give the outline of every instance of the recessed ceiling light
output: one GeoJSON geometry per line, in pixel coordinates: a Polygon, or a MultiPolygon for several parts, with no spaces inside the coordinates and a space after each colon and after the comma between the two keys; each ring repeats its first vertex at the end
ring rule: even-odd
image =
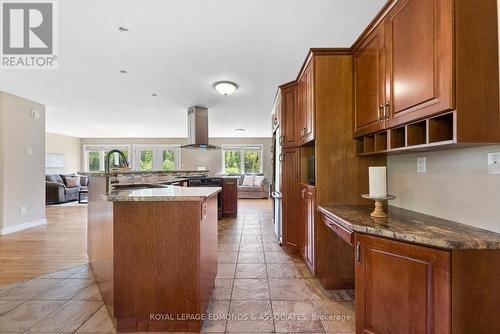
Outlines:
{"type": "Polygon", "coordinates": [[[235,132],[239,134],[243,133],[245,130],[244,128],[237,128],[233,130],[235,131],[235,132]]]}
{"type": "Polygon", "coordinates": [[[120,73],[125,74],[127,74],[129,72],[125,70],[120,70],[120,73]]]}
{"type": "Polygon", "coordinates": [[[119,26],[118,29],[120,32],[128,32],[129,30],[129,29],[123,26],[119,26]]]}
{"type": "Polygon", "coordinates": [[[154,97],[156,97],[158,95],[155,93],[150,94],[154,97]]]}
{"type": "Polygon", "coordinates": [[[228,96],[234,93],[238,87],[236,83],[228,81],[219,81],[214,84],[214,88],[222,95],[227,97],[228,96]]]}

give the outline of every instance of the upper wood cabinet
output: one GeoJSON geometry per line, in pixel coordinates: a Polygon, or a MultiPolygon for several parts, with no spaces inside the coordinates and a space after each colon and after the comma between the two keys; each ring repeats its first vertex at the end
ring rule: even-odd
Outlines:
{"type": "Polygon", "coordinates": [[[281,142],[283,148],[293,147],[297,146],[299,142],[299,137],[297,129],[299,116],[298,111],[298,98],[297,93],[298,85],[295,83],[290,83],[280,86],[281,92],[280,124],[281,128],[281,142]]]}
{"type": "Polygon", "coordinates": [[[385,68],[385,50],[384,25],[380,24],[362,44],[353,56],[354,70],[355,75],[354,80],[354,85],[355,131],[356,135],[361,135],[372,132],[375,132],[385,127],[386,118],[384,114],[386,77],[385,68]]]}
{"type": "Polygon", "coordinates": [[[298,81],[299,89],[299,113],[298,122],[299,140],[300,144],[304,144],[314,140],[315,116],[315,107],[314,84],[314,59],[312,58],[307,64],[303,72],[298,81]]]}
{"type": "Polygon", "coordinates": [[[385,105],[386,111],[389,117],[388,122],[389,127],[427,117],[434,114],[454,109],[453,88],[453,0],[400,0],[387,15],[384,22],[387,34],[385,39],[387,68],[387,97],[385,105]]]}
{"type": "Polygon", "coordinates": [[[355,278],[356,302],[356,333],[403,334],[421,333],[432,334],[450,334],[450,291],[451,279],[450,252],[360,234],[356,234],[355,278]]]}

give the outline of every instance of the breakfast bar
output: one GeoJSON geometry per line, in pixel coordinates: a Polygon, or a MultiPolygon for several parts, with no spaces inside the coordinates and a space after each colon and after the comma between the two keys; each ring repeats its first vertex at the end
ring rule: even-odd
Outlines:
{"type": "Polygon", "coordinates": [[[105,304],[118,331],[165,331],[186,332],[199,331],[214,287],[217,270],[217,194],[221,191],[220,187],[191,188],[169,185],[157,186],[126,186],[109,189],[109,175],[90,174],[88,214],[88,253],[90,266],[105,304]]]}

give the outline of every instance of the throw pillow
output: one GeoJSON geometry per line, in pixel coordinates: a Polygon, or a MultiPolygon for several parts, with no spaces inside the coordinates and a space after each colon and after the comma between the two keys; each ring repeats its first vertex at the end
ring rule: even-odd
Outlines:
{"type": "Polygon", "coordinates": [[[264,180],[265,176],[257,175],[259,176],[255,176],[254,182],[254,186],[259,187],[261,187],[264,180]]]}
{"type": "Polygon", "coordinates": [[[80,182],[79,177],[72,177],[66,176],[65,179],[66,183],[66,187],[69,188],[74,188],[79,186],[80,184],[80,182]]]}
{"type": "Polygon", "coordinates": [[[244,178],[242,185],[243,186],[252,186],[254,185],[254,181],[255,177],[254,175],[245,175],[244,178]]]}

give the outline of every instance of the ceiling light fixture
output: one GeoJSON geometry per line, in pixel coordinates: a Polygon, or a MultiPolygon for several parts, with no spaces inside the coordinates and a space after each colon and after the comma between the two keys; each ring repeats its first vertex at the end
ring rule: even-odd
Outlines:
{"type": "Polygon", "coordinates": [[[120,70],[120,73],[125,74],[127,74],[129,72],[125,70],[120,70]]]}
{"type": "Polygon", "coordinates": [[[156,97],[158,95],[155,93],[150,94],[154,97],[156,97]]]}
{"type": "Polygon", "coordinates": [[[129,29],[123,26],[119,26],[118,29],[120,32],[128,32],[129,30],[129,29]]]}
{"type": "Polygon", "coordinates": [[[233,130],[238,134],[240,134],[244,132],[246,130],[243,128],[237,128],[233,130]]]}
{"type": "Polygon", "coordinates": [[[234,93],[238,87],[239,86],[235,83],[230,81],[219,81],[214,84],[214,88],[222,95],[226,97],[234,93]]]}

